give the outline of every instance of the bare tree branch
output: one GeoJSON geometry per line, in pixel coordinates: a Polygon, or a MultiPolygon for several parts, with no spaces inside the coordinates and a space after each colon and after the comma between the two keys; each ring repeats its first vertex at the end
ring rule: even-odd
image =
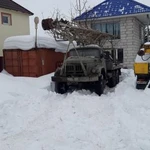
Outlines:
{"type": "Polygon", "coordinates": [[[76,0],[76,2],[75,5],[73,5],[75,12],[77,12],[77,15],[81,15],[81,13],[86,10],[86,5],[88,1],[87,0],[84,0],[83,2],[81,2],[81,0],[76,0]],[[82,4],[81,4],[82,3],[82,4]]]}
{"type": "Polygon", "coordinates": [[[83,1],[83,8],[82,6],[81,11],[85,10],[86,8],[87,0],[83,1]]]}

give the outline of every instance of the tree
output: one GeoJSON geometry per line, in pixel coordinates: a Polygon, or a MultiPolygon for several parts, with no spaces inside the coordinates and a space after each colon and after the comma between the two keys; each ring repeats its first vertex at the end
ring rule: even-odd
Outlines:
{"type": "Polygon", "coordinates": [[[87,11],[87,7],[86,6],[88,1],[86,0],[76,0],[75,4],[71,4],[71,17],[72,19],[76,17],[77,16],[81,15],[83,12],[87,11]]]}
{"type": "Polygon", "coordinates": [[[87,0],[84,0],[81,5],[81,0],[76,0],[76,5],[75,9],[79,14],[79,15],[83,14],[81,13],[86,10],[86,8],[87,0]]]}

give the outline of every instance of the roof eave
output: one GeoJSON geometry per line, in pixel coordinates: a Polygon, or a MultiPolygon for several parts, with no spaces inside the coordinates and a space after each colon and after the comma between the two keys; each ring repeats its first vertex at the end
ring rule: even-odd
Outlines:
{"type": "Polygon", "coordinates": [[[81,19],[83,20],[76,19],[73,21],[78,22],[88,21],[97,20],[103,20],[110,19],[119,18],[130,17],[134,17],[142,15],[146,15],[149,14],[150,16],[150,12],[146,12],[144,13],[132,14],[124,15],[114,16],[108,17],[110,16],[106,17],[97,18],[99,17],[95,18],[97,17],[89,19],[81,19]]]}
{"type": "MultiPolygon", "coordinates": [[[[30,12],[28,13],[20,11],[14,10],[12,10],[17,12],[18,12],[29,15],[30,16],[34,15],[34,13],[30,12]]],[[[9,9],[11,10],[13,9],[9,9]]]]}
{"type": "Polygon", "coordinates": [[[22,13],[30,15],[28,16],[31,16],[35,14],[30,11],[28,11],[28,14],[27,12],[23,12],[18,10],[10,9],[11,8],[0,7],[1,8],[8,10],[10,10],[22,13]]]}
{"type": "MultiPolygon", "coordinates": [[[[33,13],[24,7],[14,1],[11,1],[14,3],[20,7],[21,7],[28,12],[26,13],[30,15],[35,15],[33,13]]],[[[25,13],[25,12],[20,11],[20,12],[25,13]]]]}

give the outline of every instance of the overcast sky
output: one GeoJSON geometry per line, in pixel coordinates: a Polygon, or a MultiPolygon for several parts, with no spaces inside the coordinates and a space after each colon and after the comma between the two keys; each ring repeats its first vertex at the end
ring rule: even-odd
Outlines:
{"type": "MultiPolygon", "coordinates": [[[[70,14],[71,6],[73,3],[74,5],[76,0],[36,0],[13,0],[16,2],[29,10],[34,13],[34,16],[30,17],[30,26],[31,34],[34,34],[34,25],[33,20],[35,16],[38,16],[40,18],[40,24],[41,22],[42,18],[52,17],[54,13],[56,10],[57,8],[61,13],[61,15],[67,17],[65,18],[70,18],[71,15],[70,14]]],[[[91,8],[104,1],[105,0],[88,0],[88,2],[86,6],[90,6],[90,8],[91,8]]],[[[150,0],[137,0],[137,1],[149,6],[150,6],[150,0]]],[[[41,27],[41,23],[40,25],[39,23],[39,33],[41,34],[45,34],[41,27]]]]}

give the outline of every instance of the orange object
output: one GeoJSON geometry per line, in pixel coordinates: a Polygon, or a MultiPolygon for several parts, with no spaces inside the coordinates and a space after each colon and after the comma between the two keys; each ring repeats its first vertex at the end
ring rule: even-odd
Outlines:
{"type": "Polygon", "coordinates": [[[148,67],[148,63],[134,63],[134,73],[137,74],[148,74],[149,72],[148,67]]]}

